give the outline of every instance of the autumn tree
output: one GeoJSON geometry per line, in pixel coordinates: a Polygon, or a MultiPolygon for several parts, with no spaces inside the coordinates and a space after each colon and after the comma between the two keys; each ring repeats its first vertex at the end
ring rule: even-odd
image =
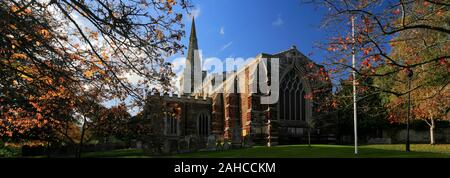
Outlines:
{"type": "Polygon", "coordinates": [[[96,111],[98,113],[98,117],[95,117],[92,121],[92,127],[91,129],[93,133],[101,143],[108,143],[112,137],[119,139],[126,139],[127,134],[130,130],[129,126],[131,121],[131,117],[127,110],[127,108],[124,103],[119,104],[110,108],[102,108],[96,111]]]}
{"type": "Polygon", "coordinates": [[[143,88],[156,84],[167,86],[171,75],[170,65],[164,61],[164,57],[177,52],[184,48],[179,41],[184,34],[182,20],[183,12],[188,10],[190,6],[188,0],[154,0],[126,1],[88,0],[84,1],[64,0],[45,0],[41,1],[33,0],[6,0],[0,2],[0,78],[1,101],[0,112],[0,136],[11,138],[23,135],[36,128],[63,128],[65,123],[74,122],[74,117],[60,117],[61,114],[71,116],[83,108],[84,93],[90,88],[103,88],[101,97],[105,99],[116,99],[123,100],[130,96],[136,100],[135,104],[139,104],[143,99],[143,88]],[[126,79],[131,75],[135,75],[143,78],[138,83],[132,83],[126,79]]]}
{"type": "MultiPolygon", "coordinates": [[[[425,121],[430,126],[430,144],[435,144],[434,133],[437,120],[449,120],[450,101],[449,94],[449,85],[450,79],[447,77],[450,75],[448,59],[439,57],[443,55],[448,55],[450,42],[446,33],[438,33],[425,29],[412,29],[410,30],[401,32],[390,41],[391,48],[392,48],[390,56],[405,64],[421,64],[413,69],[414,74],[411,80],[411,87],[414,89],[410,91],[412,99],[412,109],[414,118],[425,121]],[[426,59],[441,58],[437,61],[432,63],[423,63],[426,59]]],[[[401,114],[405,114],[407,102],[407,97],[386,94],[387,104],[390,110],[390,115],[389,119],[393,122],[402,122],[401,114]]],[[[407,79],[404,73],[398,73],[387,77],[378,79],[378,85],[393,91],[408,91],[407,79]]],[[[416,18],[422,14],[428,14],[435,9],[439,7],[425,1],[421,4],[416,4],[411,7],[414,14],[409,14],[403,18],[410,20],[416,18]]],[[[433,20],[426,23],[436,25],[442,21],[448,21],[450,18],[450,13],[446,11],[440,15],[434,14],[429,19],[433,20]]],[[[392,70],[392,66],[386,66],[380,70],[386,71],[392,70]]]]}
{"type": "MultiPolygon", "coordinates": [[[[341,77],[352,70],[356,71],[359,75],[366,76],[382,77],[392,75],[403,71],[407,68],[417,68],[426,63],[448,63],[448,50],[412,63],[404,63],[399,59],[389,55],[391,44],[391,39],[404,32],[410,32],[414,30],[425,30],[429,33],[448,35],[450,32],[448,25],[448,4],[444,1],[419,0],[407,1],[357,1],[346,0],[342,1],[311,1],[327,8],[328,12],[324,19],[324,27],[330,31],[330,40],[323,47],[330,51],[330,55],[327,56],[329,68],[334,77],[341,77]],[[357,68],[352,68],[350,59],[353,49],[356,49],[357,63],[357,68]],[[355,38],[352,38],[351,33],[350,18],[355,17],[355,38]],[[393,66],[388,70],[376,70],[384,66],[393,66]],[[419,6],[427,7],[423,9],[414,8],[419,6]]],[[[396,95],[403,95],[409,91],[393,91],[373,85],[369,86],[385,92],[389,92],[396,95]]],[[[358,83],[362,85],[365,83],[358,83]]]]}
{"type": "MultiPolygon", "coordinates": [[[[381,136],[381,130],[387,128],[388,122],[386,118],[387,114],[386,110],[382,102],[382,93],[372,88],[364,87],[360,87],[357,93],[361,96],[357,98],[357,112],[359,135],[358,133],[359,138],[363,138],[367,137],[372,138],[376,138],[381,136]]],[[[338,119],[338,136],[348,135],[352,135],[353,127],[353,112],[352,81],[347,79],[341,79],[339,86],[336,87],[336,91],[334,97],[336,103],[335,112],[338,119]]],[[[369,83],[373,82],[373,79],[367,77],[364,82],[369,83]]]]}
{"type": "MultiPolygon", "coordinates": [[[[406,94],[411,93],[424,101],[432,96],[425,96],[425,90],[433,96],[445,94],[448,87],[449,45],[448,36],[450,32],[448,8],[450,4],[446,1],[438,0],[413,0],[407,1],[403,0],[381,1],[327,0],[319,0],[317,1],[308,1],[326,8],[328,11],[324,18],[324,28],[329,31],[329,41],[320,46],[329,52],[325,62],[333,81],[337,87],[339,81],[349,77],[350,72],[355,71],[358,76],[356,80],[359,98],[364,98],[364,91],[371,89],[375,92],[380,92],[394,98],[401,98],[402,108],[389,101],[393,105],[385,105],[393,111],[395,107],[403,112],[394,112],[404,119],[406,110],[404,103],[406,94]],[[411,91],[406,86],[406,70],[413,70],[415,74],[411,91]],[[351,18],[355,19],[355,36],[351,36],[351,18]],[[352,67],[351,55],[356,55],[356,68],[352,67]],[[373,82],[367,82],[366,78],[371,78],[373,82]]],[[[446,110],[443,114],[448,113],[448,104],[442,104],[446,110]]]]}

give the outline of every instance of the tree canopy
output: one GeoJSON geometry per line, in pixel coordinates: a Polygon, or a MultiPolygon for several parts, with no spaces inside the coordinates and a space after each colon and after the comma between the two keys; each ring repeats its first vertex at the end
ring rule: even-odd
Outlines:
{"type": "Polygon", "coordinates": [[[113,1],[105,0],[85,0],[81,1],[69,0],[8,0],[0,2],[0,78],[1,101],[0,112],[0,136],[12,138],[24,135],[37,128],[55,129],[66,123],[75,121],[74,115],[91,113],[84,106],[92,106],[86,103],[93,102],[100,103],[105,100],[114,99],[124,100],[130,96],[135,99],[135,105],[143,101],[145,89],[152,85],[159,85],[166,89],[173,74],[170,69],[170,64],[164,61],[164,57],[178,52],[184,48],[180,41],[185,32],[182,20],[184,12],[188,12],[191,6],[189,0],[117,0],[113,1]],[[128,80],[127,76],[137,76],[142,79],[136,82],[128,80]]]}

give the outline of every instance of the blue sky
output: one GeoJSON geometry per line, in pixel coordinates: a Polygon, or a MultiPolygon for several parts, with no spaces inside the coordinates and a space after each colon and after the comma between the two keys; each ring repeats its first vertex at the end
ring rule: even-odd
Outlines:
{"type": "MultiPolygon", "coordinates": [[[[199,47],[202,51],[203,59],[211,57],[216,57],[223,60],[228,57],[241,57],[245,58],[254,57],[260,53],[276,53],[287,49],[294,45],[303,53],[308,56],[317,63],[321,63],[323,57],[324,51],[314,48],[314,44],[324,41],[326,36],[324,31],[320,29],[321,21],[324,11],[309,4],[302,3],[301,0],[285,0],[281,1],[269,0],[192,0],[194,7],[192,10],[196,20],[196,27],[199,47]]],[[[190,18],[185,18],[186,30],[186,35],[183,39],[183,44],[188,45],[191,22],[190,18]]],[[[169,61],[182,55],[178,54],[169,58],[169,61]]]]}
{"type": "MultiPolygon", "coordinates": [[[[320,29],[322,17],[325,12],[325,9],[318,9],[314,6],[309,4],[305,4],[300,0],[285,0],[281,1],[271,0],[191,0],[194,6],[191,11],[193,16],[195,16],[197,36],[200,50],[202,50],[202,56],[203,60],[214,57],[224,60],[229,57],[241,57],[245,59],[256,56],[260,53],[275,53],[289,49],[292,45],[296,45],[298,50],[309,57],[318,64],[322,62],[326,52],[316,48],[314,48],[315,44],[325,41],[326,35],[325,30],[320,29]]],[[[184,21],[185,25],[186,35],[181,42],[186,46],[188,46],[192,17],[186,17],[184,21]]],[[[167,61],[180,60],[185,56],[179,53],[172,56],[168,57],[167,61]]],[[[182,70],[181,66],[175,65],[174,71],[178,74],[182,70]]],[[[132,110],[132,114],[137,113],[137,110],[132,110]]],[[[116,103],[111,101],[109,104],[116,103]]]]}

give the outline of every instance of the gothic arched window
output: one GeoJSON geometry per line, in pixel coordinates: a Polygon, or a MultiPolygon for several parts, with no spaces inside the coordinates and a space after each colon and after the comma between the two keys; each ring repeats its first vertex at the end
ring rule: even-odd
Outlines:
{"type": "MultiPolygon", "coordinates": [[[[284,103],[284,107],[282,108],[283,110],[283,119],[288,120],[289,118],[289,94],[287,86],[286,88],[284,88],[283,93],[284,98],[283,99],[284,103]]],[[[288,82],[286,82],[284,86],[286,86],[290,83],[288,82]]]]}
{"type": "MultiPolygon", "coordinates": [[[[295,93],[295,107],[297,108],[301,108],[301,100],[300,102],[301,98],[301,86],[300,84],[295,93]]],[[[295,112],[295,120],[300,120],[301,115],[301,111],[300,109],[296,109],[295,112]]]]}
{"type": "Polygon", "coordinates": [[[198,134],[201,135],[205,136],[209,135],[209,133],[210,117],[205,113],[203,113],[199,115],[197,125],[198,134]]]}
{"type": "Polygon", "coordinates": [[[177,135],[178,133],[178,120],[173,116],[170,115],[166,116],[166,134],[169,135],[177,135]]]}
{"type": "Polygon", "coordinates": [[[301,109],[302,111],[301,118],[304,122],[306,119],[306,104],[305,99],[306,101],[305,96],[306,96],[305,91],[303,91],[301,97],[301,109]]]}
{"type": "Polygon", "coordinates": [[[282,81],[280,87],[280,91],[283,93],[280,95],[279,108],[280,119],[285,120],[305,120],[306,107],[305,102],[305,90],[301,80],[299,76],[297,75],[296,70],[292,70],[287,74],[286,74],[282,81]]]}

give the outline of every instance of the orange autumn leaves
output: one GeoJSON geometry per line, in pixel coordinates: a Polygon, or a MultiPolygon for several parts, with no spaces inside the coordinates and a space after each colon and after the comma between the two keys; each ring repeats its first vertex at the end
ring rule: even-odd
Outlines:
{"type": "MultiPolygon", "coordinates": [[[[357,49],[355,49],[357,57],[357,63],[362,65],[356,65],[365,71],[370,71],[374,74],[374,68],[378,62],[382,62],[382,58],[379,53],[379,52],[374,50],[374,48],[368,45],[366,46],[362,45],[363,42],[362,35],[356,35],[354,43],[350,36],[342,37],[332,38],[331,42],[328,46],[327,50],[330,52],[338,52],[345,53],[348,55],[352,54],[353,45],[357,49]]],[[[344,63],[351,62],[345,58],[340,58],[333,62],[338,63],[344,63]]]]}
{"type": "Polygon", "coordinates": [[[165,7],[167,9],[168,13],[172,13],[173,9],[173,7],[176,3],[176,1],[174,0],[166,0],[165,7]]]}
{"type": "MultiPolygon", "coordinates": [[[[411,92],[412,104],[412,108],[411,108],[413,119],[427,120],[432,118],[438,120],[450,120],[450,113],[446,112],[447,109],[450,103],[450,92],[437,92],[436,88],[430,87],[423,88],[411,92]]],[[[404,121],[406,112],[405,108],[409,101],[404,97],[397,97],[392,99],[386,106],[391,109],[388,116],[388,120],[392,123],[398,123],[404,121]]],[[[448,86],[443,89],[447,91],[450,89],[448,86]]]]}
{"type": "MultiPolygon", "coordinates": [[[[175,0],[159,0],[161,1],[156,1],[157,3],[161,3],[162,5],[163,6],[159,9],[163,9],[166,10],[169,14],[173,12],[173,5],[174,7],[177,3],[177,1],[175,0]]],[[[150,5],[151,3],[155,3],[156,2],[151,2],[148,0],[140,0],[139,3],[141,5],[146,7],[150,5]]]]}
{"type": "Polygon", "coordinates": [[[14,53],[11,55],[11,59],[16,59],[14,60],[21,59],[27,59],[28,58],[25,54],[21,53],[14,53]]]}
{"type": "Polygon", "coordinates": [[[0,96],[0,99],[5,99],[0,106],[1,117],[0,133],[14,137],[14,133],[20,134],[40,127],[55,126],[59,122],[75,122],[74,113],[85,107],[82,100],[95,100],[99,102],[112,98],[123,98],[133,94],[137,100],[142,98],[139,87],[147,87],[148,83],[137,86],[132,85],[123,75],[130,71],[138,71],[141,75],[145,75],[148,80],[157,81],[159,76],[156,71],[145,66],[150,65],[163,65],[163,59],[158,48],[167,53],[175,53],[182,49],[180,41],[183,33],[182,10],[189,6],[185,0],[163,0],[122,1],[112,1],[103,7],[98,1],[63,1],[59,2],[35,1],[6,1],[0,4],[0,8],[5,18],[0,18],[0,31],[2,44],[0,48],[0,75],[7,78],[0,81],[0,90],[10,92],[0,96]],[[81,24],[79,20],[90,22],[88,26],[81,24]],[[78,14],[78,19],[72,20],[74,13],[78,14]],[[65,117],[58,116],[72,111],[65,117]],[[90,94],[93,90],[100,90],[95,94],[90,94]],[[13,100],[18,98],[19,102],[14,104],[13,100]]]}
{"type": "Polygon", "coordinates": [[[19,15],[17,16],[22,16],[31,14],[32,12],[33,11],[29,8],[19,7],[15,5],[13,5],[12,7],[11,5],[10,12],[19,15]]]}
{"type": "Polygon", "coordinates": [[[3,111],[0,115],[1,119],[2,117],[4,122],[0,122],[0,136],[5,136],[12,137],[16,134],[24,134],[34,129],[59,123],[57,116],[69,111],[69,109],[75,105],[74,101],[69,99],[70,92],[61,85],[52,90],[50,89],[41,95],[29,96],[27,98],[21,99],[18,97],[13,100],[17,100],[18,104],[9,104],[2,107],[7,107],[11,105],[6,111],[2,109],[3,111]],[[61,112],[56,114],[51,112],[61,112]],[[63,105],[59,104],[64,101],[63,105]]]}
{"type": "Polygon", "coordinates": [[[84,70],[83,74],[87,79],[91,79],[92,77],[96,75],[100,75],[102,79],[103,78],[108,78],[111,76],[108,76],[106,70],[110,69],[110,67],[108,64],[109,60],[108,62],[109,57],[107,51],[106,53],[106,50],[101,52],[101,58],[96,57],[98,56],[92,55],[86,58],[82,58],[81,61],[88,67],[84,70]]]}
{"type": "Polygon", "coordinates": [[[18,19],[14,20],[7,20],[1,21],[3,25],[0,31],[6,38],[6,42],[0,49],[0,57],[3,59],[0,61],[1,71],[7,74],[6,78],[2,78],[2,82],[3,88],[0,109],[0,136],[12,137],[26,133],[34,129],[44,127],[51,123],[55,123],[56,121],[50,112],[55,108],[62,107],[57,103],[69,97],[68,91],[63,85],[64,81],[52,75],[57,72],[61,72],[51,60],[45,60],[37,62],[35,58],[41,58],[40,54],[48,52],[44,51],[22,50],[26,48],[38,49],[43,44],[51,40],[53,37],[51,33],[47,28],[40,25],[29,23],[25,19],[34,17],[30,8],[11,6],[9,15],[18,19]],[[50,69],[54,70],[52,73],[50,69]]]}
{"type": "MultiPolygon", "coordinates": [[[[38,25],[26,26],[27,30],[34,32],[35,34],[23,32],[19,31],[24,28],[19,25],[23,25],[21,21],[17,22],[11,21],[10,22],[7,26],[8,28],[7,30],[14,32],[18,34],[22,37],[28,42],[32,42],[36,44],[38,46],[42,44],[42,40],[47,40],[51,38],[51,34],[48,28],[43,26],[44,25],[38,25]]],[[[21,20],[33,17],[34,13],[33,15],[31,8],[26,6],[22,7],[19,7],[13,4],[10,8],[10,13],[19,17],[21,20]]],[[[18,41],[17,40],[13,40],[13,44],[12,49],[17,48],[18,45],[20,45],[18,41]]],[[[10,37],[15,38],[19,37],[10,35],[10,37]]]]}

